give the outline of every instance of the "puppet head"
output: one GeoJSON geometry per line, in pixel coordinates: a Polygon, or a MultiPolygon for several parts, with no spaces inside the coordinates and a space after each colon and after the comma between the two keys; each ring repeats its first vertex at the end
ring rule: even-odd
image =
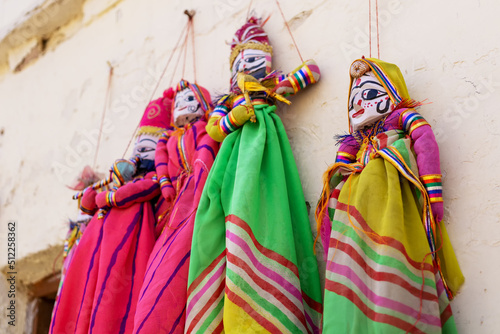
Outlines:
{"type": "Polygon", "coordinates": [[[104,177],[100,173],[94,172],[92,168],[89,166],[85,166],[83,170],[78,178],[75,184],[67,187],[71,189],[80,191],[84,189],[88,186],[102,179],[104,177]]]}
{"type": "Polygon", "coordinates": [[[262,28],[264,24],[261,19],[251,17],[235,34],[231,43],[230,65],[231,69],[231,88],[236,87],[237,73],[242,72],[251,75],[257,79],[263,78],[271,72],[272,49],[267,34],[262,28]]]}
{"type": "Polygon", "coordinates": [[[152,101],[148,105],[144,113],[140,123],[133,152],[133,156],[140,156],[139,168],[144,171],[148,171],[154,168],[155,151],[157,142],[162,133],[169,128],[168,124],[171,116],[171,107],[173,95],[173,90],[170,88],[164,92],[163,97],[152,101]]]}
{"type": "Polygon", "coordinates": [[[190,123],[192,123],[202,118],[205,118],[207,113],[211,110],[210,101],[210,94],[206,89],[196,84],[192,84],[185,80],[181,80],[176,87],[173,100],[172,126],[179,128],[181,128],[190,123]]]}
{"type": "Polygon", "coordinates": [[[348,101],[348,109],[350,132],[361,130],[366,127],[371,126],[397,108],[402,107],[402,103],[411,101],[409,97],[404,79],[399,69],[396,65],[384,62],[380,60],[372,58],[367,59],[363,58],[353,62],[350,69],[350,76],[351,80],[348,101]]]}

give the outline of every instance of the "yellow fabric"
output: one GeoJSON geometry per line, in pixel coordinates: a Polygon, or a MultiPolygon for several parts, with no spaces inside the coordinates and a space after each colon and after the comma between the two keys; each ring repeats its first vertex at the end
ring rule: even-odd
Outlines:
{"type": "Polygon", "coordinates": [[[161,136],[162,134],[165,130],[166,129],[154,126],[143,126],[138,129],[136,136],[137,137],[143,134],[148,134],[154,136],[161,136]]]}
{"type": "Polygon", "coordinates": [[[438,239],[435,246],[440,247],[438,246],[442,245],[442,249],[438,250],[438,255],[441,261],[440,264],[441,270],[450,290],[451,290],[454,297],[463,283],[464,283],[465,279],[462,273],[453,249],[444,223],[441,221],[439,225],[441,235],[440,237],[438,233],[438,239]]]}
{"type": "Polygon", "coordinates": [[[235,107],[231,110],[232,116],[236,121],[239,125],[243,125],[246,122],[255,114],[253,108],[250,106],[242,105],[238,105],[240,106],[235,107]]]}
{"type": "MultiPolygon", "coordinates": [[[[377,158],[369,162],[361,173],[351,174],[340,192],[339,202],[347,204],[357,210],[376,235],[383,237],[389,237],[401,242],[411,259],[418,262],[422,261],[424,257],[430,250],[423,226],[422,227],[421,211],[414,196],[413,189],[407,180],[400,180],[399,173],[391,163],[381,158],[377,158]],[[393,222],[402,222],[397,224],[393,222]]],[[[428,256],[424,262],[432,264],[432,257],[428,256]]],[[[358,235],[362,237],[366,232],[358,229],[358,235]]],[[[353,226],[348,220],[345,224],[353,226]]]]}
{"type": "MultiPolygon", "coordinates": [[[[373,231],[379,236],[390,237],[402,242],[408,254],[414,261],[421,262],[430,251],[428,243],[422,223],[422,213],[409,182],[405,179],[400,179],[399,173],[391,163],[381,158],[376,158],[369,163],[361,173],[351,174],[340,192],[339,201],[357,209],[373,231]],[[404,221],[402,225],[395,225],[393,221],[404,221]]],[[[438,252],[441,269],[446,282],[454,296],[465,280],[460,268],[443,222],[441,222],[437,233],[436,248],[442,246],[438,252]]],[[[426,263],[432,264],[432,257],[430,253],[425,259],[426,263]]],[[[358,229],[358,235],[364,235],[364,231],[358,229]]],[[[348,225],[353,225],[347,220],[348,225]]]]}
{"type": "Polygon", "coordinates": [[[228,334],[231,333],[238,334],[249,333],[270,333],[251,317],[250,315],[237,305],[235,304],[225,295],[224,300],[224,317],[223,315],[224,323],[224,333],[228,334]]]}
{"type": "MultiPolygon", "coordinates": [[[[368,58],[368,60],[378,65],[383,71],[385,75],[396,88],[400,96],[403,100],[410,98],[404,78],[398,66],[394,64],[390,63],[374,58],[368,58]]],[[[384,81],[379,74],[374,71],[374,73],[379,80],[384,81]]],[[[367,64],[371,67],[369,63],[367,64]]]]}
{"type": "MultiPolygon", "coordinates": [[[[404,230],[408,230],[407,220],[412,220],[411,226],[415,227],[418,221],[418,225],[423,231],[422,210],[417,214],[410,212],[415,204],[418,208],[431,204],[425,192],[425,188],[421,183],[413,185],[420,191],[421,195],[417,200],[417,196],[407,196],[405,200],[400,202],[398,193],[402,191],[410,181],[403,178],[395,166],[388,167],[392,163],[380,157],[369,161],[361,174],[353,174],[350,181],[354,181],[351,185],[349,192],[351,196],[359,191],[364,192],[372,192],[379,195],[370,196],[369,200],[365,195],[361,194],[360,204],[345,202],[359,209],[358,205],[368,208],[366,215],[360,210],[364,218],[379,235],[390,236],[403,243],[409,254],[413,251],[410,248],[420,249],[424,247],[429,252],[428,242],[424,232],[423,238],[418,239],[415,235],[416,231],[410,232],[405,235],[399,235],[391,222],[395,218],[391,216],[384,221],[377,211],[404,212],[405,222],[404,230]],[[355,180],[361,175],[364,179],[367,186],[357,186],[355,180]],[[401,190],[395,182],[394,186],[390,186],[391,182],[390,177],[394,178],[393,170],[397,177],[393,182],[401,180],[401,190]],[[380,231],[371,223],[380,223],[376,226],[386,226],[387,230],[380,231]],[[383,175],[387,177],[387,182],[377,179],[376,175],[383,175]],[[381,168],[380,161],[384,161],[385,167],[381,168]],[[384,209],[385,201],[390,202],[395,201],[395,203],[388,203],[384,209]],[[384,200],[382,194],[387,194],[384,200]],[[380,170],[376,169],[377,164],[380,170]]],[[[454,296],[465,280],[460,268],[443,222],[440,222],[436,230],[436,244],[441,271],[445,281],[454,296]]],[[[411,141],[407,138],[396,140],[397,135],[389,135],[387,141],[391,148],[396,149],[402,160],[415,176],[419,174],[415,169],[417,165],[414,154],[411,149],[411,141]]],[[[357,156],[358,160],[363,150],[363,145],[357,156]]],[[[340,196],[348,189],[344,186],[340,196]]],[[[422,260],[411,256],[415,260],[419,262],[422,260]]],[[[432,259],[431,254],[425,260],[432,259]]],[[[390,130],[387,134],[395,134],[390,130]]],[[[416,253],[417,257],[423,255],[416,253]]],[[[346,200],[352,200],[352,196],[346,200]]]]}
{"type": "Polygon", "coordinates": [[[273,92],[269,89],[264,86],[256,79],[250,75],[245,74],[241,73],[238,73],[237,78],[237,83],[240,90],[244,93],[247,104],[252,104],[249,100],[248,92],[264,91],[265,92],[272,97],[284,103],[291,104],[291,102],[282,96],[273,92]]]}
{"type": "Polygon", "coordinates": [[[218,122],[219,121],[221,117],[211,117],[208,121],[206,126],[206,130],[210,137],[218,142],[222,142],[226,136],[224,132],[219,129],[218,122]]]}

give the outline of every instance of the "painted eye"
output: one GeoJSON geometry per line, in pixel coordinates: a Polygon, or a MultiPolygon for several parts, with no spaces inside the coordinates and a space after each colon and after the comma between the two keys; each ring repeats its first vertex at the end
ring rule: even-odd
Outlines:
{"type": "Polygon", "coordinates": [[[362,96],[364,100],[372,100],[379,97],[387,94],[386,92],[377,90],[378,89],[366,89],[362,92],[362,96]]]}
{"type": "Polygon", "coordinates": [[[138,149],[138,152],[143,153],[150,152],[154,150],[153,148],[149,147],[142,147],[138,149]]]}
{"type": "Polygon", "coordinates": [[[257,57],[248,57],[250,58],[246,58],[245,61],[245,62],[250,63],[255,62],[256,58],[257,57]]]}
{"type": "Polygon", "coordinates": [[[188,96],[186,99],[187,102],[191,102],[195,100],[194,96],[188,96]]]}

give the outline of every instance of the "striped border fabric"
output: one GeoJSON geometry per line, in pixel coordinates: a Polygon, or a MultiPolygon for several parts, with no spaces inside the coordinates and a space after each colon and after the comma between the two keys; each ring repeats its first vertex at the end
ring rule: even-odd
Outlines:
{"type": "Polygon", "coordinates": [[[429,125],[429,123],[417,112],[416,112],[412,109],[408,109],[401,113],[400,118],[400,123],[402,127],[405,131],[406,132],[411,135],[412,132],[417,128],[423,125],[429,125]]]}
{"type": "MultiPolygon", "coordinates": [[[[224,314],[232,319],[249,318],[253,329],[257,328],[274,333],[319,333],[319,328],[315,325],[321,317],[322,305],[310,298],[297,287],[300,286],[297,266],[281,255],[265,247],[257,241],[249,225],[238,217],[231,215],[226,218],[226,251],[218,256],[213,262],[193,283],[189,288],[188,294],[187,319],[187,333],[217,333],[222,331],[222,310],[224,306],[224,314]]],[[[241,327],[241,332],[249,329],[241,327]]],[[[232,329],[238,333],[237,328],[232,329]]]]}
{"type": "Polygon", "coordinates": [[[442,193],[442,186],[441,175],[439,174],[430,174],[428,175],[421,175],[420,178],[427,191],[431,203],[439,202],[443,202],[442,193]]]}
{"type": "Polygon", "coordinates": [[[363,61],[367,62],[380,80],[382,84],[386,89],[388,93],[392,98],[396,105],[402,101],[402,98],[397,89],[392,83],[391,81],[381,68],[375,63],[367,59],[363,59],[363,61]]]}
{"type": "Polygon", "coordinates": [[[376,234],[364,220],[360,213],[353,206],[349,206],[343,203],[337,203],[335,210],[336,215],[348,216],[352,226],[345,225],[334,221],[330,240],[325,285],[326,293],[334,293],[338,296],[334,298],[338,307],[342,307],[348,301],[356,306],[364,316],[374,322],[389,325],[403,331],[414,333],[441,333],[441,327],[452,315],[448,302],[447,307],[441,311],[439,300],[443,298],[447,299],[442,280],[432,264],[428,262],[419,262],[412,259],[406,251],[404,246],[400,241],[376,234]],[[380,295],[381,291],[392,291],[387,295],[380,295]],[[414,306],[422,304],[421,311],[414,306]],[[422,274],[425,279],[422,283],[422,274]]]}
{"type": "Polygon", "coordinates": [[[348,164],[354,162],[356,159],[357,158],[353,155],[346,152],[344,152],[338,151],[337,154],[336,161],[334,162],[339,163],[344,163],[348,164]]]}

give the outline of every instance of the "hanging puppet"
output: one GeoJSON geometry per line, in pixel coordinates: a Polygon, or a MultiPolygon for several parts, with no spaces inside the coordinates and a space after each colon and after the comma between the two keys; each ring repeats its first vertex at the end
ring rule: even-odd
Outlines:
{"type": "MultiPolygon", "coordinates": [[[[63,259],[63,263],[61,271],[61,276],[55,303],[57,304],[66,273],[72,261],[74,254],[87,225],[93,217],[79,208],[76,220],[69,220],[69,228],[64,242],[63,259]]],[[[76,184],[69,188],[75,190],[82,190],[100,180],[101,178],[98,174],[94,172],[90,166],[86,166],[82,172],[76,184]]],[[[78,203],[78,207],[80,207],[80,200],[78,203]]]]}
{"type": "Polygon", "coordinates": [[[74,333],[128,333],[132,332],[136,304],[146,268],[146,264],[155,242],[154,232],[155,224],[153,205],[160,193],[160,187],[154,171],[155,148],[159,138],[168,125],[171,101],[170,91],[166,91],[163,97],[152,102],[148,105],[141,121],[134,149],[134,158],[130,160],[117,160],[111,168],[114,186],[111,190],[98,193],[91,187],[87,188],[82,199],[81,208],[91,214],[99,208],[101,215],[95,214],[88,226],[75,253],[73,261],[79,263],[69,268],[51,324],[51,333],[69,332],[74,333]]]}
{"type": "Polygon", "coordinates": [[[438,145],[430,126],[414,108],[420,104],[410,99],[402,74],[397,66],[380,60],[363,58],[355,61],[350,68],[351,85],[348,99],[349,135],[341,136],[335,164],[325,173],[323,193],[316,212],[326,253],[327,268],[326,275],[323,326],[324,333],[457,333],[449,301],[464,281],[442,221],[443,207],[438,145]]]}
{"type": "Polygon", "coordinates": [[[156,169],[161,187],[162,197],[166,203],[164,207],[168,210],[163,216],[159,225],[164,227],[157,240],[149,260],[145,277],[139,297],[135,318],[134,333],[184,333],[188,268],[191,249],[191,242],[195,216],[205,182],[220,145],[206,133],[206,116],[211,109],[210,94],[201,86],[181,80],[176,87],[172,109],[172,125],[175,129],[164,133],[160,139],[156,151],[156,169]]]}
{"type": "Polygon", "coordinates": [[[230,67],[231,71],[231,92],[220,99],[210,117],[207,128],[208,133],[215,139],[223,142],[206,183],[195,220],[189,274],[188,302],[186,312],[186,333],[259,333],[263,332],[282,333],[318,333],[321,314],[321,291],[316,258],[313,252],[312,234],[298,172],[286,133],[280,118],[274,113],[276,100],[287,101],[279,94],[290,95],[319,80],[320,72],[313,60],[307,61],[287,76],[271,72],[272,48],[260,20],[253,17],[235,33],[231,47],[230,67]]]}

